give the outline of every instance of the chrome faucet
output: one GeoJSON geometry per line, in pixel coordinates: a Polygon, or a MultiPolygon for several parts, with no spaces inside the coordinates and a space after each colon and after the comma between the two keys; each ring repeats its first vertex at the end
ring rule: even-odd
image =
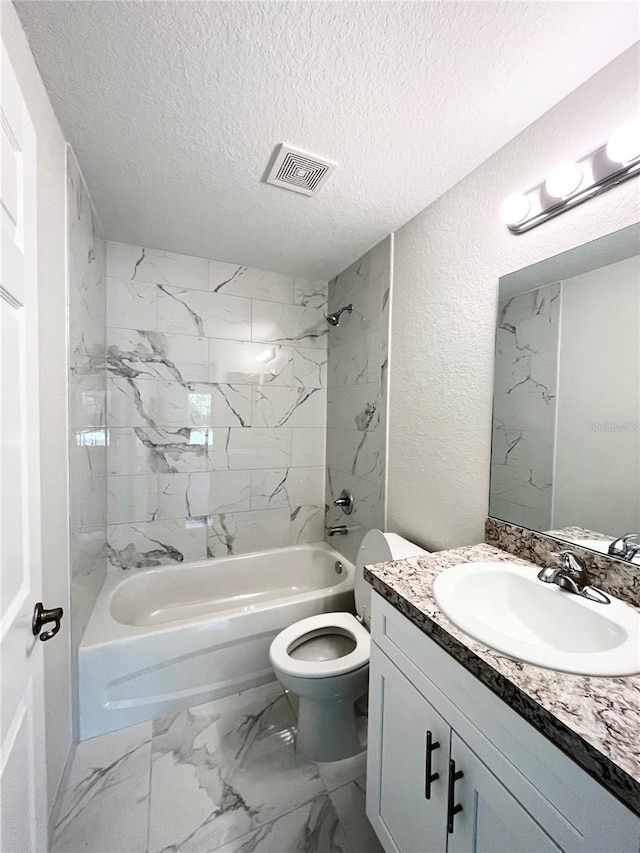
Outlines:
{"type": "Polygon", "coordinates": [[[638,533],[628,533],[610,543],[608,550],[608,555],[620,559],[630,562],[639,552],[640,547],[630,541],[638,539],[638,533]]]}
{"type": "Polygon", "coordinates": [[[565,550],[551,553],[552,555],[561,558],[562,564],[558,566],[543,568],[538,574],[538,579],[546,583],[552,583],[569,592],[598,603],[609,604],[611,599],[600,590],[586,584],[586,569],[581,559],[571,551],[565,550]]]}
{"type": "Polygon", "coordinates": [[[629,562],[633,562],[636,558],[640,558],[640,545],[629,548],[625,559],[629,562]]]}
{"type": "Polygon", "coordinates": [[[336,535],[340,536],[344,535],[348,535],[349,531],[347,525],[340,525],[334,526],[329,528],[328,532],[329,538],[336,535]]]}

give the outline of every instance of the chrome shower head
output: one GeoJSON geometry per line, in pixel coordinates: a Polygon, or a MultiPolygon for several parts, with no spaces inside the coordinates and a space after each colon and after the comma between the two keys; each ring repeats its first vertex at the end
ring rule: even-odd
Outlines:
{"type": "Polygon", "coordinates": [[[340,317],[343,312],[346,311],[351,314],[354,306],[351,304],[342,308],[338,311],[327,315],[327,320],[331,326],[338,326],[340,321],[340,317]]]}

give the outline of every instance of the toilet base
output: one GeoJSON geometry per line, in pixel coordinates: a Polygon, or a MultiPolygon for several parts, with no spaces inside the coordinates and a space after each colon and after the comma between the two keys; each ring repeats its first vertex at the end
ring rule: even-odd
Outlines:
{"type": "Polygon", "coordinates": [[[341,760],[358,754],[366,749],[366,731],[361,733],[363,717],[357,717],[353,699],[335,700],[324,702],[300,697],[298,711],[298,728],[296,742],[296,747],[299,754],[312,761],[327,762],[341,760]]]}

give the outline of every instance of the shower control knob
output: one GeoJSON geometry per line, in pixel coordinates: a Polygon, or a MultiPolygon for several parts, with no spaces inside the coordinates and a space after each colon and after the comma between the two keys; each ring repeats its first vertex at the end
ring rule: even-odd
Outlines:
{"type": "Polygon", "coordinates": [[[345,489],[343,489],[339,497],[333,502],[335,507],[339,507],[343,512],[344,514],[349,515],[353,512],[354,504],[354,500],[352,494],[345,489]]]}

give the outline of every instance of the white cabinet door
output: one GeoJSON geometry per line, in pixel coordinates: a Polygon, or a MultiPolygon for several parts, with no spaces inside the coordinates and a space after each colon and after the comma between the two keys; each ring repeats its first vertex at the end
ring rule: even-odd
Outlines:
{"type": "Polygon", "coordinates": [[[27,109],[3,44],[0,82],[1,139],[0,228],[1,234],[0,275],[0,850],[12,853],[38,853],[46,849],[46,758],[43,710],[43,646],[33,634],[31,624],[34,606],[41,598],[38,391],[36,181],[36,137],[27,109]]]}
{"type": "Polygon", "coordinates": [[[449,830],[454,829],[448,835],[448,853],[562,853],[560,849],[541,828],[524,808],[488,769],[456,733],[452,731],[451,750],[451,763],[447,782],[451,789],[451,801],[448,805],[449,830]],[[460,779],[450,781],[454,769],[463,774],[460,779]],[[454,806],[462,806],[457,814],[451,815],[454,806]]]}
{"type": "Polygon", "coordinates": [[[447,773],[451,729],[422,695],[373,644],[371,650],[371,675],[369,705],[369,764],[367,770],[367,814],[387,853],[443,853],[446,849],[446,815],[447,773]]]}

